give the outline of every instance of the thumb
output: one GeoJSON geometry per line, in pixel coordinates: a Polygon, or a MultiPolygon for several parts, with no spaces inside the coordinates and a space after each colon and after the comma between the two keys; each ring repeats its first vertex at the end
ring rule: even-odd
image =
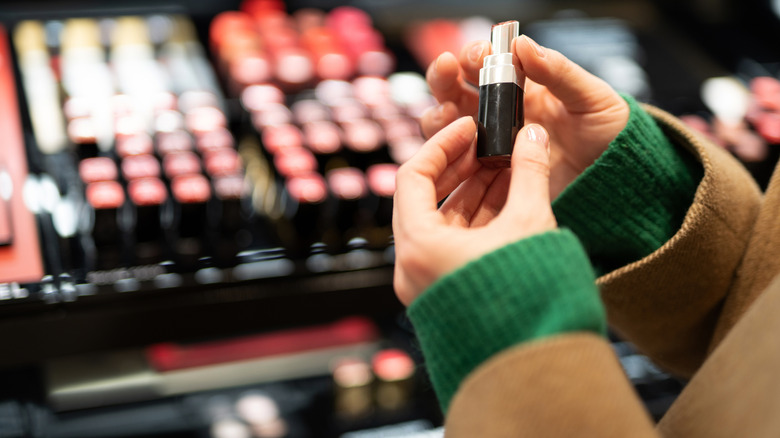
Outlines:
{"type": "Polygon", "coordinates": [[[506,211],[521,214],[531,208],[535,208],[541,205],[549,206],[550,200],[549,187],[550,163],[549,134],[540,124],[529,124],[520,130],[516,138],[511,161],[511,176],[506,211]]]}

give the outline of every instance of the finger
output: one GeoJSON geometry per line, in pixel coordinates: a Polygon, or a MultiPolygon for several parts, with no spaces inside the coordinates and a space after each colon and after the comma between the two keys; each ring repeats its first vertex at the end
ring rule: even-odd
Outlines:
{"type": "Polygon", "coordinates": [[[499,173],[489,187],[479,206],[471,218],[470,227],[477,227],[486,225],[490,222],[502,211],[507,200],[511,177],[511,170],[504,168],[499,173]]]}
{"type": "Polygon", "coordinates": [[[490,43],[486,41],[476,41],[464,45],[460,51],[459,58],[460,65],[463,73],[464,79],[472,84],[479,85],[479,71],[483,66],[484,57],[490,54],[492,49],[490,43]]]}
{"type": "Polygon", "coordinates": [[[609,99],[620,97],[614,92],[604,93],[605,90],[611,90],[610,86],[601,79],[590,73],[555,50],[542,47],[526,35],[514,39],[514,50],[520,61],[528,79],[546,87],[550,92],[560,100],[569,111],[574,112],[593,111],[614,104],[609,99]]]}
{"type": "Polygon", "coordinates": [[[450,224],[466,227],[472,225],[472,219],[483,204],[487,203],[491,207],[498,207],[494,210],[497,214],[506,199],[506,188],[503,192],[503,196],[489,190],[493,185],[496,178],[502,169],[482,167],[471,177],[466,180],[449,195],[439,210],[450,224]]]}
{"type": "Polygon", "coordinates": [[[464,180],[479,168],[474,149],[475,143],[476,126],[471,117],[462,117],[440,131],[425,143],[419,151],[399,169],[396,178],[395,206],[400,219],[418,212],[427,213],[437,211],[437,202],[451,192],[464,180]]]}
{"type": "Polygon", "coordinates": [[[460,115],[472,115],[476,113],[478,102],[478,93],[475,87],[465,81],[463,77],[463,72],[458,61],[454,55],[449,52],[445,52],[438,57],[429,67],[426,73],[426,79],[433,95],[439,103],[448,102],[452,102],[456,104],[460,115]]]}
{"type": "Polygon", "coordinates": [[[529,207],[534,208],[543,205],[549,206],[550,202],[549,188],[550,168],[549,135],[541,125],[531,124],[525,126],[517,135],[512,156],[510,186],[505,209],[510,215],[523,214],[529,207]]]}
{"type": "Polygon", "coordinates": [[[445,102],[441,104],[427,109],[423,114],[421,120],[421,126],[423,134],[426,138],[430,138],[437,132],[457,119],[459,115],[457,106],[452,102],[445,102]]]}
{"type": "Polygon", "coordinates": [[[452,101],[453,102],[459,100],[461,91],[459,79],[460,75],[460,68],[457,60],[453,54],[449,52],[444,52],[435,59],[430,65],[426,73],[426,79],[433,95],[440,102],[452,101]]]}

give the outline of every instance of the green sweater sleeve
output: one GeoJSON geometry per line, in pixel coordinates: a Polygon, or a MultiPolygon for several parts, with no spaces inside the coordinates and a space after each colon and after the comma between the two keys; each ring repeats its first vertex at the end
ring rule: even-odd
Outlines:
{"type": "Polygon", "coordinates": [[[441,278],[412,303],[408,310],[424,355],[428,372],[442,408],[445,412],[459,384],[468,373],[489,357],[507,347],[525,341],[568,331],[590,330],[599,333],[606,332],[605,314],[595,284],[595,277],[585,253],[574,234],[567,230],[555,230],[524,239],[494,251],[441,278]]]}
{"type": "Polygon", "coordinates": [[[407,313],[415,328],[434,389],[445,412],[460,383],[473,369],[493,355],[513,345],[565,332],[582,331],[606,333],[605,313],[598,295],[593,267],[603,272],[641,258],[658,248],[677,231],[704,171],[690,154],[673,146],[648,114],[631,97],[625,97],[632,111],[627,126],[611,144],[606,152],[554,201],[553,208],[561,229],[529,237],[492,252],[441,278],[412,303],[407,313]]]}
{"type": "Polygon", "coordinates": [[[673,236],[681,225],[703,174],[703,166],[687,151],[673,145],[650,116],[630,97],[624,96],[629,105],[631,113],[626,127],[596,162],[584,171],[582,175],[565,189],[553,203],[553,210],[560,227],[570,228],[581,240],[596,271],[600,275],[645,257],[657,249],[673,236]]]}

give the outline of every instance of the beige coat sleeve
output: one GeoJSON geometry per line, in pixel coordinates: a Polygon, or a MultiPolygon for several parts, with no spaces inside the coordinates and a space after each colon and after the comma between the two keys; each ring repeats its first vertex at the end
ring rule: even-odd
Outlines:
{"type": "MultiPolygon", "coordinates": [[[[717,325],[710,347],[714,349],[732,327],[741,317],[780,272],[780,168],[776,168],[764,197],[758,218],[750,238],[746,252],[734,278],[732,288],[724,303],[723,310],[717,325]]],[[[733,208],[740,208],[737,204],[733,208]]]]}
{"type": "Polygon", "coordinates": [[[776,335],[780,330],[780,276],[763,293],[758,295],[753,305],[741,317],[714,350],[688,384],[660,422],[658,428],[664,437],[680,438],[777,437],[780,432],[780,387],[780,346],[776,335]]]}
{"type": "Polygon", "coordinates": [[[680,375],[690,376],[697,372],[656,430],[607,341],[594,335],[581,333],[568,334],[517,346],[498,354],[476,369],[464,382],[453,399],[445,424],[446,435],[456,437],[546,436],[653,437],[775,436],[780,427],[780,396],[780,378],[776,377],[780,354],[774,335],[780,328],[780,279],[762,296],[761,291],[780,270],[780,257],[766,257],[780,240],[780,193],[770,185],[763,211],[759,213],[763,197],[751,176],[728,153],[698,137],[673,117],[655,108],[647,108],[674,142],[691,150],[704,166],[704,176],[680,231],[657,251],[598,280],[613,328],[661,365],[680,375]],[[745,310],[756,300],[761,304],[745,310]]]}
{"type": "Polygon", "coordinates": [[[680,230],[662,247],[645,258],[605,275],[598,280],[610,325],[619,335],[635,344],[640,351],[677,376],[690,377],[705,359],[712,336],[755,224],[761,201],[761,193],[752,177],[728,152],[702,139],[673,116],[651,107],[645,107],[673,142],[688,149],[700,160],[704,168],[704,175],[680,230]]]}
{"type": "Polygon", "coordinates": [[[446,437],[568,437],[637,438],[658,436],[651,420],[622,370],[620,363],[611,346],[605,339],[594,334],[578,333],[551,338],[529,343],[504,351],[483,364],[466,379],[453,399],[449,409],[444,428],[446,437]]]}

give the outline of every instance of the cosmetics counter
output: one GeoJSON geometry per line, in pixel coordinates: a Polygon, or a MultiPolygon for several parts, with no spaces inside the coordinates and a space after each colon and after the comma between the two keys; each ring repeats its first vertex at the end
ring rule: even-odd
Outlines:
{"type": "MultiPolygon", "coordinates": [[[[773,159],[771,122],[755,123],[760,114],[773,114],[773,78],[731,76],[734,66],[707,53],[699,43],[667,23],[665,9],[646,2],[595,2],[576,11],[566,2],[534,3],[528,11],[497,1],[480,10],[457,1],[447,17],[435,1],[423,4],[360,2],[355,6],[267,0],[247,0],[233,4],[119,4],[112,8],[44,2],[38,12],[14,3],[1,15],[0,60],[0,256],[0,437],[196,436],[201,437],[437,436],[441,420],[410,326],[392,292],[393,245],[390,225],[395,170],[424,143],[417,120],[433,103],[422,73],[435,56],[473,39],[487,39],[493,22],[522,16],[521,31],[573,58],[620,90],[675,112],[713,136],[722,116],[700,88],[709,78],[740,102],[761,102],[743,115],[754,149],[723,143],[756,169],[773,159]]],[[[613,343],[628,374],[653,415],[659,417],[683,386],[616,337],[613,343]]]]}

